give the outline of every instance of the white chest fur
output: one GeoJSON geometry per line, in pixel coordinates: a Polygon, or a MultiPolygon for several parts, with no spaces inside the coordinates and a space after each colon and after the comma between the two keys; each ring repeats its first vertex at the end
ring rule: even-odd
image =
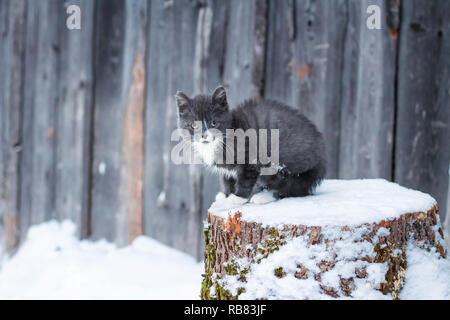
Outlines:
{"type": "Polygon", "coordinates": [[[205,165],[212,166],[214,163],[215,158],[217,149],[218,147],[217,143],[208,143],[194,142],[193,145],[195,151],[205,165]]]}
{"type": "Polygon", "coordinates": [[[237,175],[236,171],[232,170],[229,170],[223,167],[218,167],[214,165],[210,166],[207,167],[213,172],[224,176],[228,178],[232,178],[230,177],[236,178],[237,176],[237,175]]]}
{"type": "Polygon", "coordinates": [[[216,143],[209,143],[207,144],[194,142],[193,144],[195,151],[202,161],[212,172],[228,177],[237,177],[236,171],[227,169],[223,167],[219,167],[215,165],[215,161],[217,153],[218,148],[220,148],[220,144],[216,143]]]}

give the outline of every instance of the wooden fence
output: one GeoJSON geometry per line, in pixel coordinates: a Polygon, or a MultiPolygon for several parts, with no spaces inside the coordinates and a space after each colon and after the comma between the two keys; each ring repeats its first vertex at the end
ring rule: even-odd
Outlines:
{"type": "Polygon", "coordinates": [[[432,194],[439,201],[441,220],[449,209],[450,113],[450,1],[446,0],[303,0],[96,0],[0,0],[0,230],[5,248],[11,252],[24,238],[29,226],[46,220],[69,218],[76,222],[80,238],[106,238],[123,245],[144,233],[200,258],[202,220],[219,187],[218,179],[197,166],[176,166],[170,160],[170,134],[176,126],[176,108],[172,98],[177,89],[191,94],[210,91],[219,84],[227,86],[232,105],[251,95],[279,99],[299,108],[319,126],[328,141],[329,178],[385,178],[432,194]],[[382,28],[374,31],[366,26],[367,7],[373,3],[381,8],[382,28]],[[68,30],[66,8],[73,3],[81,7],[81,30],[68,30]]]}

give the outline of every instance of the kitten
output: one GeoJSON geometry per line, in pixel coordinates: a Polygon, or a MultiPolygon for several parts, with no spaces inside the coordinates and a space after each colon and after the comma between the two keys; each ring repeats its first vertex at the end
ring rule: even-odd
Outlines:
{"type": "MultiPolygon", "coordinates": [[[[225,89],[220,85],[212,95],[198,95],[191,99],[185,94],[178,91],[175,96],[178,108],[178,124],[179,128],[188,130],[192,139],[192,147],[206,166],[221,174],[223,179],[224,192],[227,196],[234,193],[236,202],[244,203],[252,196],[263,190],[271,190],[276,198],[303,196],[310,195],[326,174],[326,160],[324,139],[313,123],[297,110],[276,101],[266,100],[247,100],[231,111],[229,107],[225,89]],[[250,156],[250,139],[245,140],[245,150],[238,148],[234,137],[227,136],[227,129],[241,129],[245,131],[249,129],[279,129],[279,138],[278,153],[280,165],[276,168],[274,174],[262,174],[262,170],[271,165],[254,159],[250,156]],[[230,162],[226,157],[227,152],[233,153],[234,149],[234,156],[230,162]],[[245,164],[236,160],[239,155],[245,158],[245,164]]],[[[277,151],[273,144],[268,146],[268,153],[277,151]]],[[[270,140],[268,132],[266,140],[270,140]]],[[[258,142],[261,137],[258,132],[258,142]]],[[[259,152],[260,145],[256,144],[259,152]]]]}

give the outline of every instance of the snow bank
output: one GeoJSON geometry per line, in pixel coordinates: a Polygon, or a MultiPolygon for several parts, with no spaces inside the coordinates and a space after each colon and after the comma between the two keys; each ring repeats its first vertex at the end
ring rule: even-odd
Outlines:
{"type": "Polygon", "coordinates": [[[265,204],[257,204],[249,203],[242,205],[234,205],[226,198],[219,196],[209,209],[212,214],[220,217],[227,218],[229,212],[242,212],[241,221],[251,221],[273,226],[285,224],[298,224],[310,226],[359,225],[368,222],[379,222],[396,218],[403,214],[421,211],[425,213],[437,203],[430,195],[415,190],[409,189],[383,179],[362,179],[360,180],[324,180],[316,190],[314,195],[306,197],[288,198],[265,204]]]}
{"type": "Polygon", "coordinates": [[[425,299],[429,300],[440,299],[450,300],[450,258],[442,259],[438,252],[424,250],[420,248],[414,243],[410,242],[407,247],[407,254],[408,266],[406,270],[405,281],[405,285],[400,294],[400,299],[414,299],[416,300],[425,299]]]}
{"type": "Polygon", "coordinates": [[[202,265],[188,255],[166,246],[148,237],[139,237],[128,247],[118,248],[113,244],[103,241],[78,241],[75,236],[75,225],[68,220],[61,223],[52,221],[30,228],[26,241],[11,259],[3,261],[0,271],[0,299],[199,299],[202,265]]]}

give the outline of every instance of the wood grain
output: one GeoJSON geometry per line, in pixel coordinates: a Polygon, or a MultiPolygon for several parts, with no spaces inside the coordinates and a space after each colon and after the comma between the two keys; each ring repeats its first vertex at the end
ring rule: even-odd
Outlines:
{"type": "MultiPolygon", "coordinates": [[[[395,171],[395,180],[408,187],[414,188],[433,195],[444,210],[447,196],[450,158],[450,70],[449,66],[450,62],[450,25],[448,17],[450,13],[450,5],[448,1],[409,1],[402,3],[402,21],[400,31],[400,48],[398,66],[398,104],[396,122],[395,171]]],[[[445,212],[440,216],[445,218],[445,212]]]]}
{"type": "Polygon", "coordinates": [[[211,92],[219,83],[226,86],[231,107],[250,97],[277,99],[298,108],[315,122],[327,140],[328,178],[381,177],[432,194],[441,206],[440,217],[444,219],[449,206],[450,120],[450,21],[449,1],[347,0],[325,1],[288,0],[215,1],[211,0],[152,1],[134,0],[72,0],[81,10],[81,30],[67,30],[66,25],[68,1],[1,0],[0,5],[0,111],[0,227],[4,245],[10,250],[23,240],[30,225],[53,219],[71,219],[77,224],[77,236],[110,239],[123,246],[143,233],[200,258],[202,253],[201,222],[219,187],[218,177],[198,166],[174,165],[170,160],[170,134],[176,127],[176,110],[172,95],[179,89],[190,95],[211,92]],[[380,5],[382,17],[382,30],[371,30],[366,27],[367,7],[370,3],[380,5]]]}

